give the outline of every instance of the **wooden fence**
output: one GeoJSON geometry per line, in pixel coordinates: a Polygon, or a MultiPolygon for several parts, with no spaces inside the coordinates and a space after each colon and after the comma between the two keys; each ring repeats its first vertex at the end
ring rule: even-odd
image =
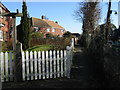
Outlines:
{"type": "MultiPolygon", "coordinates": [[[[70,44],[71,45],[66,47],[66,50],[48,51],[38,51],[40,52],[33,51],[35,52],[29,51],[31,52],[26,51],[26,52],[21,51],[22,57],[22,72],[21,70],[22,75],[22,79],[23,81],[27,80],[31,80],[46,79],[62,77],[65,77],[70,78],[70,73],[72,62],[73,52],[74,44],[74,40],[72,39],[70,44]]],[[[1,77],[1,81],[4,82],[14,81],[15,74],[14,67],[15,66],[14,61],[14,57],[13,52],[0,52],[0,63],[1,77]]],[[[22,51],[22,46],[21,49],[22,51]]]]}
{"type": "Polygon", "coordinates": [[[2,82],[9,81],[13,81],[14,77],[13,66],[14,65],[13,58],[13,53],[11,52],[8,53],[8,52],[3,53],[2,51],[0,54],[0,62],[1,76],[1,80],[2,82]]]}
{"type": "MultiPolygon", "coordinates": [[[[25,80],[32,80],[45,79],[61,77],[66,77],[70,78],[70,71],[72,55],[72,51],[69,47],[68,50],[52,51],[43,51],[35,52],[37,51],[31,52],[33,51],[29,52],[28,51],[24,52],[22,50],[22,79],[25,80]]],[[[14,60],[13,53],[11,52],[4,52],[6,53],[1,52],[0,54],[1,68],[1,81],[3,82],[14,81],[14,69],[13,71],[14,64],[14,60]]]]}

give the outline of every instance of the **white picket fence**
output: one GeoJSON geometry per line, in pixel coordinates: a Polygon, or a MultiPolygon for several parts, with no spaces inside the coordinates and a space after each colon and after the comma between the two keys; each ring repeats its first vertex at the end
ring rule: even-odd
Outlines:
{"type": "Polygon", "coordinates": [[[13,66],[14,65],[13,62],[14,64],[13,59],[13,53],[11,52],[8,53],[8,52],[3,53],[2,51],[0,54],[0,62],[1,76],[1,80],[2,82],[9,81],[13,81],[14,77],[13,66]]]}
{"type": "Polygon", "coordinates": [[[70,63],[68,59],[68,53],[65,49],[64,51],[62,50],[60,51],[45,51],[39,52],[41,51],[37,52],[36,51],[32,52],[22,52],[22,56],[23,56],[22,60],[23,76],[23,80],[30,80],[45,79],[53,78],[62,77],[64,76],[69,78],[69,74],[68,76],[69,71],[70,63]]]}
{"type": "MultiPolygon", "coordinates": [[[[52,50],[48,51],[41,51],[35,52],[37,51],[31,52],[33,51],[27,52],[29,51],[23,52],[22,50],[22,77],[23,81],[27,80],[31,80],[46,79],[62,77],[65,77],[70,78],[70,73],[72,62],[73,53],[74,43],[73,45],[74,41],[72,38],[70,46],[68,46],[67,45],[66,50],[58,50],[50,51],[52,50]]],[[[14,81],[14,57],[12,52],[0,52],[0,63],[1,77],[1,81],[4,82],[14,81]]]]}
{"type": "MultiPolygon", "coordinates": [[[[27,52],[22,52],[22,76],[23,80],[32,80],[45,79],[61,77],[66,77],[70,78],[70,73],[71,61],[72,53],[70,48],[69,50],[51,51],[43,51],[35,52],[37,51],[32,52],[31,50],[31,52],[25,51],[27,52]]],[[[0,81],[4,82],[13,81],[14,79],[14,72],[13,68],[14,66],[13,53],[11,52],[4,52],[6,53],[1,52],[0,54],[1,68],[1,78],[2,80],[0,81]]]]}

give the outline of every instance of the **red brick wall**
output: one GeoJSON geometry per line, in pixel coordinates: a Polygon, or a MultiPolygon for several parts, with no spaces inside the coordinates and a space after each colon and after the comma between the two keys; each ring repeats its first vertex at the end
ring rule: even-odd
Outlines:
{"type": "MultiPolygon", "coordinates": [[[[8,34],[10,27],[10,23],[12,23],[12,20],[11,22],[9,17],[2,17],[4,18],[0,18],[0,22],[3,22],[1,23],[5,25],[5,26],[0,28],[0,30],[4,31],[4,32],[3,36],[5,41],[7,41],[9,38],[9,32],[8,34]]],[[[3,12],[9,12],[7,11],[3,10],[5,11],[3,12]]]]}

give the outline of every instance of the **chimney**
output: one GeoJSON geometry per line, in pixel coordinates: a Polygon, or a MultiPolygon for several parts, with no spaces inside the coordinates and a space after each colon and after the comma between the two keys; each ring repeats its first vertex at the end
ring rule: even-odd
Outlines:
{"type": "Polygon", "coordinates": [[[41,19],[45,19],[45,15],[44,17],[42,14],[41,19]]]}
{"type": "Polygon", "coordinates": [[[58,24],[58,21],[54,22],[58,24]]]}

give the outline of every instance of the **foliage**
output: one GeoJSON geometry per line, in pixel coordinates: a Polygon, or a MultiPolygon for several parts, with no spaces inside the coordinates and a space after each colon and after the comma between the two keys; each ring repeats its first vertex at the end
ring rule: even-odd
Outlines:
{"type": "Polygon", "coordinates": [[[90,2],[88,1],[90,0],[86,0],[89,2],[84,2],[79,3],[79,7],[78,10],[75,11],[75,18],[80,21],[82,21],[83,24],[82,29],[83,30],[82,39],[83,42],[82,42],[86,48],[88,46],[88,42],[87,41],[88,37],[86,37],[90,34],[94,35],[92,34],[94,34],[94,29],[95,31],[96,25],[97,25],[100,18],[100,13],[99,4],[98,0],[97,0],[94,2],[90,2]]]}
{"type": "Polygon", "coordinates": [[[5,41],[3,42],[2,43],[2,51],[6,51],[7,49],[7,45],[5,41]]]}
{"type": "Polygon", "coordinates": [[[51,45],[55,46],[54,49],[58,50],[62,49],[66,49],[66,46],[70,45],[70,39],[72,38],[32,38],[30,42],[30,47],[32,47],[42,45],[51,45]]]}
{"type": "Polygon", "coordinates": [[[115,79],[118,77],[120,72],[118,72],[120,67],[119,66],[119,61],[120,53],[119,55],[120,49],[120,47],[109,47],[109,45],[105,44],[105,42],[103,28],[100,28],[100,30],[97,30],[96,36],[95,34],[93,38],[91,41],[90,45],[88,49],[88,54],[90,58],[90,61],[92,65],[94,73],[95,76],[93,77],[96,77],[102,88],[103,87],[109,87],[112,85],[110,84],[116,83],[114,82],[119,80],[115,79]],[[118,74],[116,74],[117,72],[118,74]]]}
{"type": "Polygon", "coordinates": [[[104,62],[105,70],[107,74],[107,76],[109,79],[110,85],[108,86],[113,87],[114,87],[118,84],[120,83],[120,77],[119,79],[120,75],[120,59],[119,61],[120,55],[120,47],[114,47],[116,46],[112,47],[108,46],[110,45],[106,45],[105,48],[104,53],[105,51],[104,55],[105,57],[104,58],[104,62]]]}
{"type": "Polygon", "coordinates": [[[120,34],[120,29],[115,29],[115,30],[111,32],[110,39],[110,40],[114,41],[114,42],[119,40],[120,34]]]}
{"type": "Polygon", "coordinates": [[[68,38],[72,36],[71,32],[68,31],[64,33],[63,36],[64,38],[68,38]]]}
{"type": "Polygon", "coordinates": [[[31,34],[31,38],[43,38],[44,36],[45,35],[39,32],[34,32],[32,33],[31,34]]]}
{"type": "Polygon", "coordinates": [[[26,3],[27,2],[23,1],[22,10],[23,15],[21,19],[21,22],[17,29],[18,29],[18,41],[22,43],[24,51],[25,50],[29,48],[29,46],[30,34],[29,36],[30,32],[30,20],[28,16],[26,3]]]}
{"type": "Polygon", "coordinates": [[[54,38],[54,35],[50,33],[47,33],[46,36],[46,38],[54,38]]]}
{"type": "Polygon", "coordinates": [[[46,36],[47,39],[59,39],[60,38],[59,35],[54,35],[50,33],[47,33],[46,36]]]}
{"type": "Polygon", "coordinates": [[[12,42],[13,44],[12,40],[10,40],[6,42],[4,41],[2,44],[2,51],[4,52],[5,51],[9,51],[13,50],[13,46],[12,42]]]}
{"type": "Polygon", "coordinates": [[[46,44],[46,40],[43,38],[31,38],[30,43],[30,47],[41,45],[42,45],[46,44]]]}

